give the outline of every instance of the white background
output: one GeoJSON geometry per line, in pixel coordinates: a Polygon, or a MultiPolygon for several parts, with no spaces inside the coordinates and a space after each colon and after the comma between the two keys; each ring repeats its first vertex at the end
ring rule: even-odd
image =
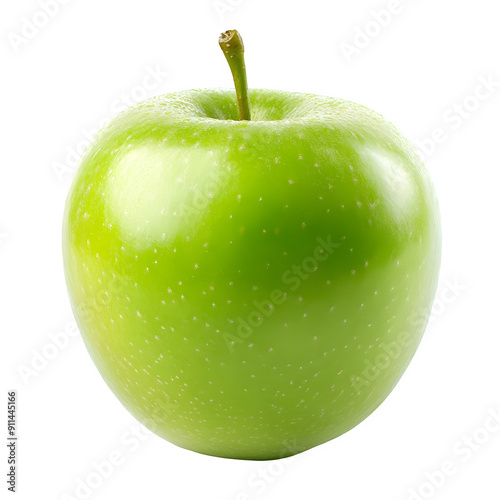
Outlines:
{"type": "MultiPolygon", "coordinates": [[[[6,389],[18,390],[19,477],[17,498],[46,500],[85,497],[76,485],[93,477],[89,498],[213,499],[221,500],[310,498],[376,500],[500,498],[500,425],[485,430],[489,414],[500,413],[498,204],[500,121],[500,38],[498,5],[492,0],[392,0],[305,0],[182,0],[50,0],[52,15],[45,16],[38,0],[19,0],[1,4],[1,89],[0,270],[2,362],[2,407],[6,418],[6,389]],[[440,198],[444,241],[440,284],[430,324],[414,361],[386,402],[361,425],[339,438],[288,460],[273,462],[232,461],[187,452],[141,430],[122,407],[100,377],[78,336],[70,335],[75,327],[64,284],[60,240],[62,209],[78,150],[98,126],[114,116],[127,102],[184,88],[232,86],[229,71],[217,43],[219,32],[236,27],[244,37],[250,86],[318,93],[355,100],[384,114],[421,148],[440,198]],[[107,477],[96,480],[95,464],[120,452],[122,460],[107,477]],[[447,461],[454,472],[444,477],[438,472],[447,461]],[[154,71],[156,82],[144,77],[154,71]],[[41,27],[26,27],[33,20],[41,27]],[[490,90],[480,83],[489,79],[490,90]]],[[[0,459],[6,465],[5,447],[0,459]]]]}

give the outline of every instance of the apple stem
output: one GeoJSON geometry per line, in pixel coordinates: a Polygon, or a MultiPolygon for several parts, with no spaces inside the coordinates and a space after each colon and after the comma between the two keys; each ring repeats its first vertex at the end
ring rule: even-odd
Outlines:
{"type": "Polygon", "coordinates": [[[237,98],[239,110],[239,120],[251,120],[248,93],[246,70],[244,58],[244,50],[243,41],[237,30],[228,30],[221,34],[219,38],[219,44],[225,56],[231,70],[234,82],[237,98]]]}

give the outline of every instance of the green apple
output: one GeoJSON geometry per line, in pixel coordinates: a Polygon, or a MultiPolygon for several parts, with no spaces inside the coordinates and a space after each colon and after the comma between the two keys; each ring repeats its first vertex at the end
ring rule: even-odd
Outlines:
{"type": "Polygon", "coordinates": [[[416,351],[426,325],[438,279],[441,242],[438,202],[428,175],[413,146],[385,118],[358,104],[328,97],[271,90],[246,90],[242,47],[237,31],[224,33],[220,42],[233,71],[237,92],[222,90],[189,90],[149,99],[124,111],[99,133],[84,155],[69,192],[63,223],[63,249],[65,272],[71,303],[87,349],[104,379],[129,412],[158,435],[179,446],[205,454],[242,459],[272,459],[292,455],[335,438],[358,424],[378,407],[395,386],[416,351]]]}

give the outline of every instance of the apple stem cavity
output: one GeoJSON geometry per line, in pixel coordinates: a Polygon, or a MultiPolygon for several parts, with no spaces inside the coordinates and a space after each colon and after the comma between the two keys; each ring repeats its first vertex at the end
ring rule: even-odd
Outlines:
{"type": "Polygon", "coordinates": [[[219,44],[225,56],[231,70],[234,82],[239,110],[239,120],[251,120],[250,108],[249,103],[246,70],[244,58],[244,48],[243,41],[237,30],[229,30],[222,33],[219,38],[219,44]]]}

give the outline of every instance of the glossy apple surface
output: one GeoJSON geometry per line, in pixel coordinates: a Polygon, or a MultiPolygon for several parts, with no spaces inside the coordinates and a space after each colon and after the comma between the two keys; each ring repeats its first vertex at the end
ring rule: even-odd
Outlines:
{"type": "Polygon", "coordinates": [[[82,159],[68,196],[63,227],[63,250],[66,278],[73,309],[88,350],[107,384],[131,413],[160,436],[182,447],[215,456],[250,459],[269,459],[292,455],[337,437],[365,419],[390,393],[414,355],[426,325],[437,284],[441,242],[438,206],[433,186],[413,147],[383,117],[357,104],[321,96],[265,90],[250,91],[252,121],[238,121],[234,91],[194,89],[150,99],[123,112],[99,134],[82,159]]]}

